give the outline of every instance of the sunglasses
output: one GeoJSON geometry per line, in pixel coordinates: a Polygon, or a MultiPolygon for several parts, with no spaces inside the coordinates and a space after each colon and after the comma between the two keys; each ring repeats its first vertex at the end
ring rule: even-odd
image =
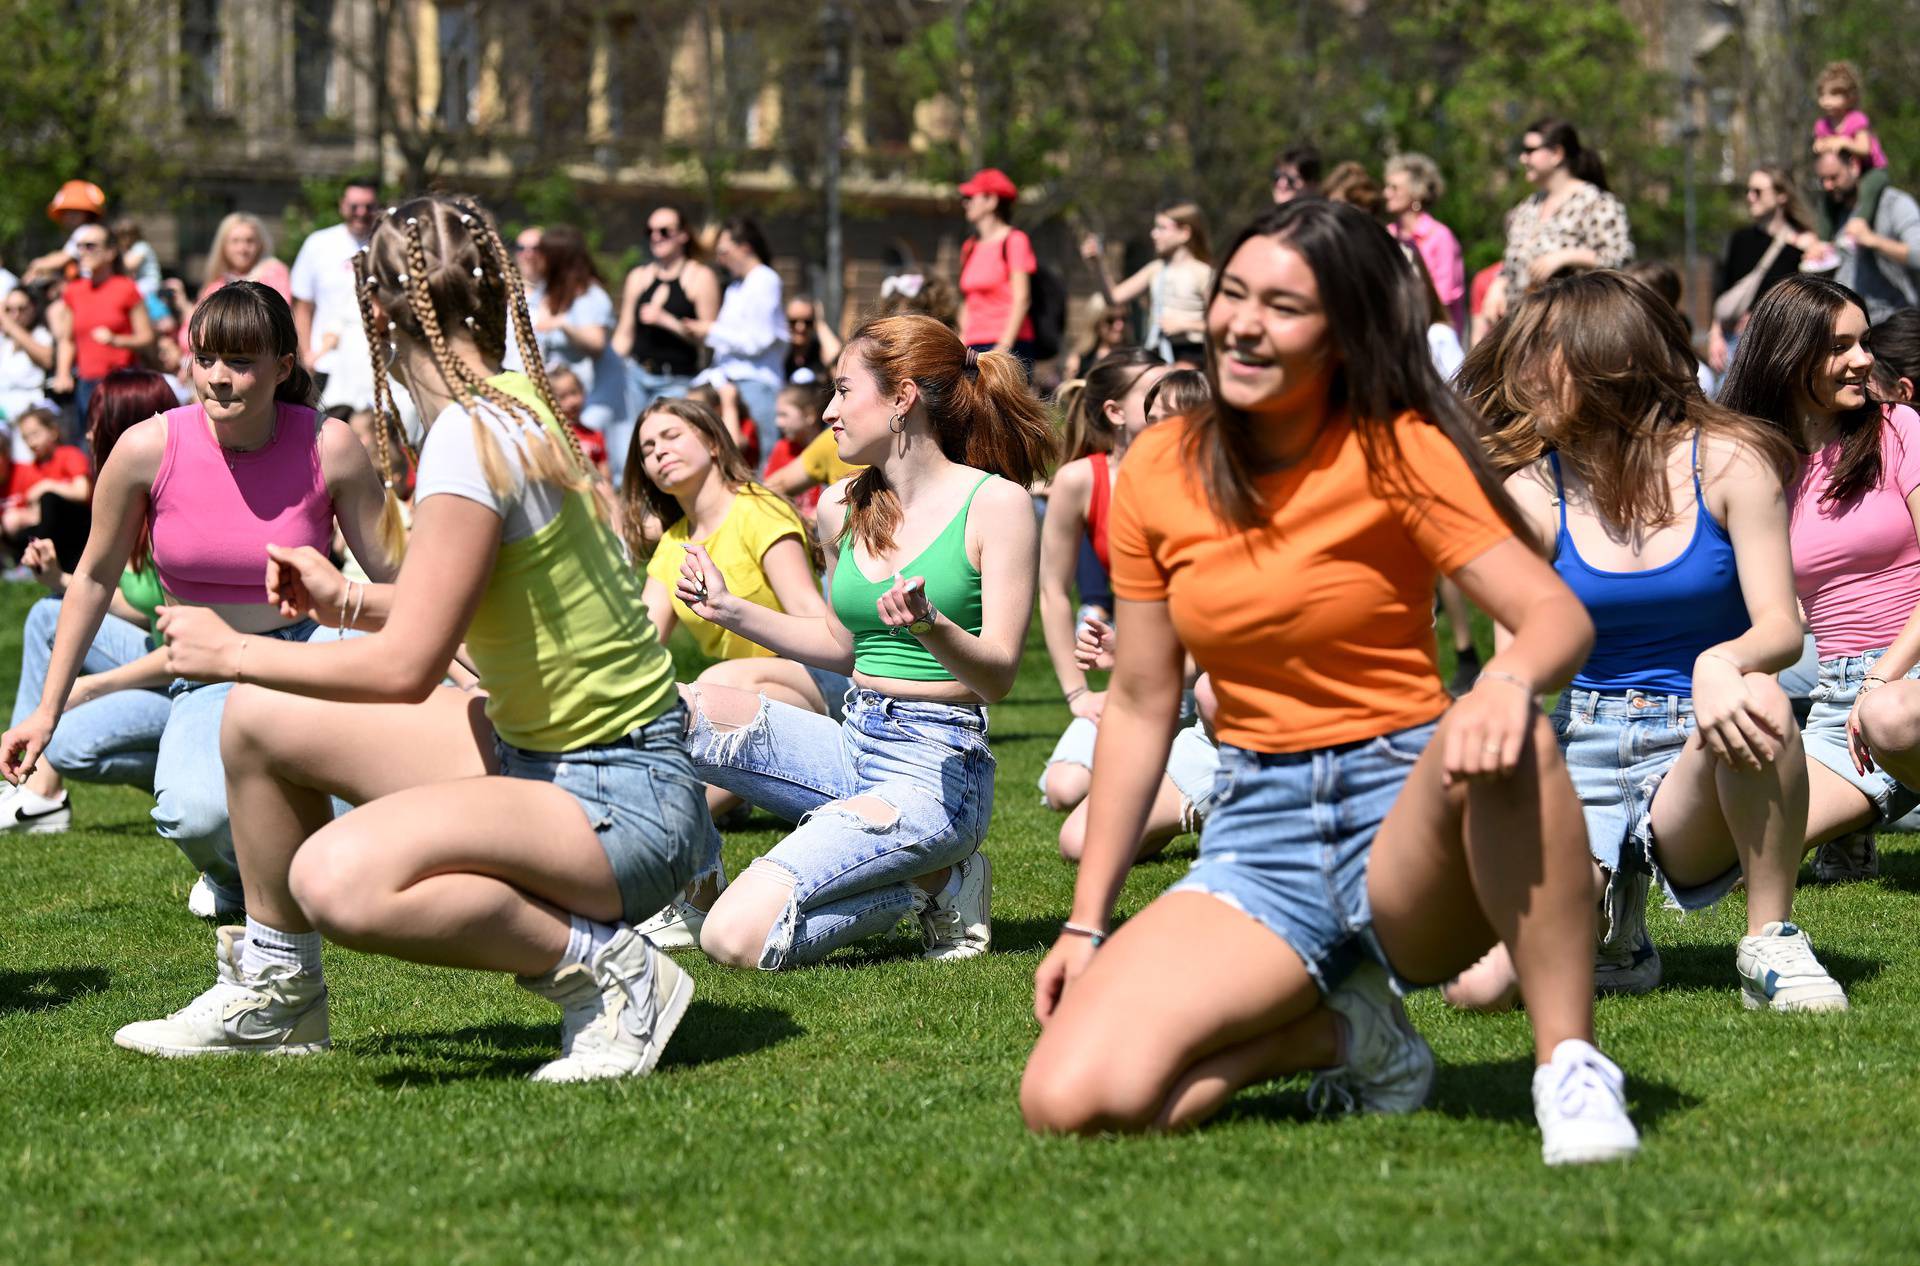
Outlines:
{"type": "Polygon", "coordinates": [[[1517,152],[1519,157],[1523,158],[1529,156],[1537,151],[1549,148],[1544,142],[1530,145],[1522,143],[1517,152]]]}
{"type": "Polygon", "coordinates": [[[1288,188],[1299,188],[1304,183],[1298,173],[1291,170],[1276,169],[1271,173],[1273,182],[1288,188]]]}
{"type": "Polygon", "coordinates": [[[795,328],[808,328],[812,327],[814,323],[814,319],[810,317],[796,317],[788,319],[789,326],[795,328]]]}
{"type": "Polygon", "coordinates": [[[1745,191],[1746,197],[1750,198],[1758,198],[1768,196],[1773,190],[1765,188],[1748,187],[1745,191]]]}
{"type": "Polygon", "coordinates": [[[679,229],[650,227],[648,231],[649,239],[660,240],[670,238],[678,234],[679,229]]]}

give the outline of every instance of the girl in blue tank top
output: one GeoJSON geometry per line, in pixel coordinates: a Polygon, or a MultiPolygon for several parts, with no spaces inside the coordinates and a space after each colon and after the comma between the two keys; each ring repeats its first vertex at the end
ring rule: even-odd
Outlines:
{"type": "MultiPolygon", "coordinates": [[[[1552,720],[1583,808],[1602,901],[1595,987],[1601,991],[1646,992],[1660,981],[1660,961],[1643,922],[1648,883],[1654,876],[1682,910],[1706,908],[1746,878],[1749,926],[1735,953],[1744,1004],[1781,1011],[1846,1009],[1846,994],[1819,963],[1791,915],[1807,812],[1808,767],[1790,704],[1772,674],[1797,660],[1802,641],[1789,548],[1785,486],[1795,471],[1794,453],[1778,432],[1711,403],[1699,392],[1688,334],[1671,305],[1620,273],[1594,271],[1527,294],[1494,337],[1475,348],[1458,381],[1493,424],[1496,461],[1511,474],[1506,483],[1564,580],[1587,607],[1597,633],[1590,659],[1558,701],[1552,720]]],[[[1512,971],[1499,947],[1448,989],[1456,1005],[1496,1008],[1512,1001],[1512,971]]]]}
{"type": "Polygon", "coordinates": [[[919,913],[927,958],[951,960],[977,956],[990,944],[990,869],[980,849],[992,810],[994,763],[986,742],[985,708],[1012,689],[1031,616],[1037,571],[1038,528],[1027,486],[1047,465],[1053,433],[1014,356],[971,352],[940,322],[918,315],[870,321],[850,339],[836,365],[833,402],[826,413],[843,459],[868,468],[821,499],[817,523],[841,544],[828,575],[829,613],[804,618],[739,600],[698,545],[689,545],[678,596],[694,613],[792,660],[854,677],[842,723],[741,691],[692,686],[689,745],[702,778],[800,825],[724,890],[709,912],[681,911],[709,957],[734,966],[774,969],[817,962],[841,946],[888,931],[909,913],[919,913]]]}

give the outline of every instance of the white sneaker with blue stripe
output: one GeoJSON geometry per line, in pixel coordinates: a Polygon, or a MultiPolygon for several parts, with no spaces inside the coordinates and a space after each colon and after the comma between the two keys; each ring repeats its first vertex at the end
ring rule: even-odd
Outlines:
{"type": "Polygon", "coordinates": [[[1779,1012],[1847,1011],[1848,1001],[1845,991],[1816,958],[1806,934],[1793,923],[1776,921],[1765,924],[1760,934],[1741,938],[1735,962],[1741,980],[1743,1003],[1749,1009],[1769,1008],[1779,1012]]]}

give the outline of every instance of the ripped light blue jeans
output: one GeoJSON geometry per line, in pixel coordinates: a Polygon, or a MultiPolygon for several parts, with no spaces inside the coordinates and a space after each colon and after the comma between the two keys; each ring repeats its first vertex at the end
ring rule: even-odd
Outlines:
{"type": "Polygon", "coordinates": [[[718,730],[698,708],[687,744],[699,777],[800,825],[755,865],[777,866],[795,879],[789,906],[770,931],[758,966],[770,970],[816,962],[843,945],[885,932],[916,908],[914,879],[963,861],[979,849],[991,816],[995,772],[983,709],[903,700],[864,689],[852,690],[843,723],[764,697],[752,722],[736,730],[718,730]],[[876,798],[892,813],[869,816],[844,803],[858,797],[876,798]]]}

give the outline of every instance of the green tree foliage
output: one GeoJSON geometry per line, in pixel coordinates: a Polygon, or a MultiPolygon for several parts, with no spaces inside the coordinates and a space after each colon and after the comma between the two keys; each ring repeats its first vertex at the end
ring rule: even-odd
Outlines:
{"type": "Polygon", "coordinates": [[[124,32],[150,30],[160,7],[155,0],[2,0],[0,12],[0,136],[0,239],[8,263],[17,263],[24,252],[56,240],[44,207],[66,179],[88,179],[105,189],[112,207],[147,204],[162,194],[172,173],[153,147],[153,100],[170,67],[149,41],[121,39],[124,32]]]}
{"type": "Polygon", "coordinates": [[[1272,155],[1291,142],[1312,140],[1332,162],[1353,157],[1375,171],[1397,149],[1422,149],[1440,162],[1452,186],[1440,209],[1478,258],[1497,256],[1503,213],[1526,192],[1512,160],[1519,129],[1538,115],[1566,116],[1604,153],[1615,186],[1630,202],[1639,234],[1657,244],[1672,238],[1678,213],[1669,208],[1677,152],[1661,137],[1679,105],[1662,75],[1648,66],[1642,36],[1617,7],[1576,0],[1406,0],[1390,5],[1357,5],[1329,0],[1175,0],[1150,6],[1115,0],[950,0],[944,20],[929,23],[898,61],[918,89],[955,98],[966,122],[959,137],[929,157],[937,175],[952,176],[985,162],[1050,191],[1041,212],[1068,210],[1096,227],[1141,234],[1145,208],[1174,197],[1195,197],[1228,227],[1267,203],[1272,155]]]}

